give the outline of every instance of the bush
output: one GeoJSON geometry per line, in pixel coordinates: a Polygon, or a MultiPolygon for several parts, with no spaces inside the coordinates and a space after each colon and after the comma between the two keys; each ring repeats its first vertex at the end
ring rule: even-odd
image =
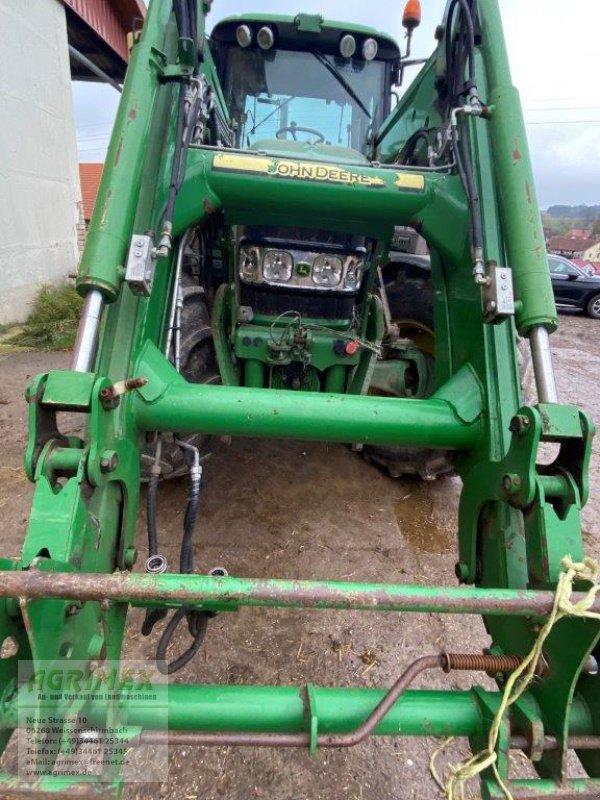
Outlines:
{"type": "Polygon", "coordinates": [[[20,332],[10,340],[12,344],[43,349],[53,350],[70,349],[74,343],[83,303],[82,299],[71,285],[65,284],[57,286],[42,286],[34,302],[32,313],[20,332]]]}

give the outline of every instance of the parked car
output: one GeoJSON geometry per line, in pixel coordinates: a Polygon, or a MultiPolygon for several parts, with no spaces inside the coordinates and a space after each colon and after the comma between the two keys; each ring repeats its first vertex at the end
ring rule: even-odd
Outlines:
{"type": "Polygon", "coordinates": [[[549,255],[548,258],[551,276],[551,280],[557,305],[567,306],[580,309],[595,319],[600,319],[600,276],[591,276],[563,256],[549,255]]]}

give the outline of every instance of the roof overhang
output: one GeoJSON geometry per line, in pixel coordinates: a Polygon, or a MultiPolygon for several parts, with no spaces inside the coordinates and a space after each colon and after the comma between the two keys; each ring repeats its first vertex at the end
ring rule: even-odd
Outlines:
{"type": "MultiPolygon", "coordinates": [[[[128,61],[127,34],[143,21],[147,9],[143,0],[63,0],[66,9],[68,42],[112,78],[118,81],[123,81],[128,61]]],[[[71,73],[73,79],[98,81],[97,77],[78,61],[71,57],[71,73]]]]}

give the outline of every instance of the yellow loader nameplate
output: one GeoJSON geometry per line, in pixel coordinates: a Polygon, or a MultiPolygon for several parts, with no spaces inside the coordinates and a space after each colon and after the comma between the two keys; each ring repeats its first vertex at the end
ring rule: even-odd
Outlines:
{"type": "MultiPolygon", "coordinates": [[[[218,153],[213,158],[213,168],[217,170],[264,175],[296,180],[337,184],[352,186],[356,185],[375,188],[386,187],[386,181],[380,176],[372,176],[335,165],[235,153],[218,153]]],[[[395,186],[401,190],[423,192],[425,188],[425,179],[422,174],[400,173],[389,172],[395,179],[395,186]]]]}
{"type": "Polygon", "coordinates": [[[422,174],[400,173],[396,173],[396,180],[395,184],[398,188],[411,191],[417,191],[421,192],[425,190],[425,179],[422,174]]]}
{"type": "Polygon", "coordinates": [[[355,172],[343,167],[327,164],[254,156],[248,156],[241,154],[216,154],[213,159],[213,169],[240,172],[255,173],[297,180],[348,185],[357,185],[378,188],[386,185],[384,180],[377,176],[371,176],[355,172]]]}

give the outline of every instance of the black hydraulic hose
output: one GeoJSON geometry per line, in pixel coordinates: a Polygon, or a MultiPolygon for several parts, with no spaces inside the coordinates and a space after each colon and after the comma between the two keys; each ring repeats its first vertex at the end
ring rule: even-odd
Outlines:
{"type": "Polygon", "coordinates": [[[465,21],[468,52],[468,66],[469,70],[467,90],[475,83],[475,36],[472,12],[467,0],[451,0],[447,15],[445,44],[446,54],[446,62],[448,73],[448,81],[454,89],[454,80],[451,80],[451,75],[455,71],[450,67],[454,65],[451,51],[452,37],[452,25],[455,8],[459,6],[465,21]]]}
{"type": "Polygon", "coordinates": [[[200,43],[198,33],[197,1],[198,0],[188,0],[189,4],[190,33],[194,44],[194,49],[197,59],[195,66],[194,73],[195,77],[199,71],[199,64],[202,55],[201,52],[200,43]]]}
{"type": "Polygon", "coordinates": [[[473,250],[483,247],[483,237],[479,193],[473,172],[468,143],[466,136],[466,126],[463,119],[459,117],[458,124],[458,141],[455,141],[455,155],[458,169],[471,209],[471,234],[473,250]]]}
{"type": "Polygon", "coordinates": [[[160,639],[156,655],[156,667],[162,674],[169,675],[179,670],[192,660],[202,645],[206,634],[209,618],[213,615],[208,612],[189,612],[183,605],[175,613],[167,625],[160,639]],[[192,643],[186,651],[169,663],[166,659],[168,647],[175,632],[180,623],[187,615],[188,621],[188,627],[193,638],[192,643]]]}
{"type": "Polygon", "coordinates": [[[185,84],[181,83],[179,93],[175,145],[172,164],[171,177],[168,199],[164,217],[165,221],[172,222],[176,198],[181,181],[182,163],[182,152],[184,148],[183,138],[183,134],[185,122],[185,98],[186,88],[185,84]]]}
{"type": "MultiPolygon", "coordinates": [[[[472,9],[467,0],[451,0],[446,21],[447,29],[446,41],[447,75],[451,106],[458,106],[460,95],[468,95],[476,86],[475,61],[475,35],[472,9]],[[454,10],[460,7],[462,25],[458,45],[458,53],[451,55],[451,33],[454,10]],[[465,62],[468,66],[468,81],[464,83],[465,62]]],[[[457,169],[469,203],[470,211],[470,233],[473,252],[476,257],[483,251],[483,234],[479,191],[473,170],[472,162],[464,117],[461,113],[456,119],[456,127],[454,131],[454,146],[457,169]]]]}
{"type": "Polygon", "coordinates": [[[192,38],[190,35],[191,31],[190,26],[189,6],[186,0],[173,0],[173,7],[177,24],[178,32],[180,38],[192,38]]]}
{"type": "Polygon", "coordinates": [[[474,24],[471,9],[467,1],[468,0],[457,0],[462,10],[467,30],[467,40],[469,59],[469,81],[475,83],[475,41],[474,24]]]}
{"type": "Polygon", "coordinates": [[[182,574],[190,574],[193,570],[193,550],[192,537],[198,513],[200,494],[200,475],[193,475],[191,482],[190,493],[187,504],[184,520],[184,529],[180,559],[180,570],[182,574]]]}
{"type": "MultiPolygon", "coordinates": [[[[156,659],[158,670],[163,674],[172,674],[187,664],[197,653],[205,637],[209,620],[215,613],[190,609],[185,606],[181,606],[172,617],[162,634],[157,648],[156,659]],[[168,662],[166,656],[173,637],[183,618],[187,619],[188,629],[192,639],[190,647],[183,653],[172,661],[168,662]]],[[[191,485],[184,520],[184,528],[180,556],[180,573],[185,574],[193,573],[193,533],[197,519],[200,499],[201,475],[200,467],[192,468],[191,485]]]]}

